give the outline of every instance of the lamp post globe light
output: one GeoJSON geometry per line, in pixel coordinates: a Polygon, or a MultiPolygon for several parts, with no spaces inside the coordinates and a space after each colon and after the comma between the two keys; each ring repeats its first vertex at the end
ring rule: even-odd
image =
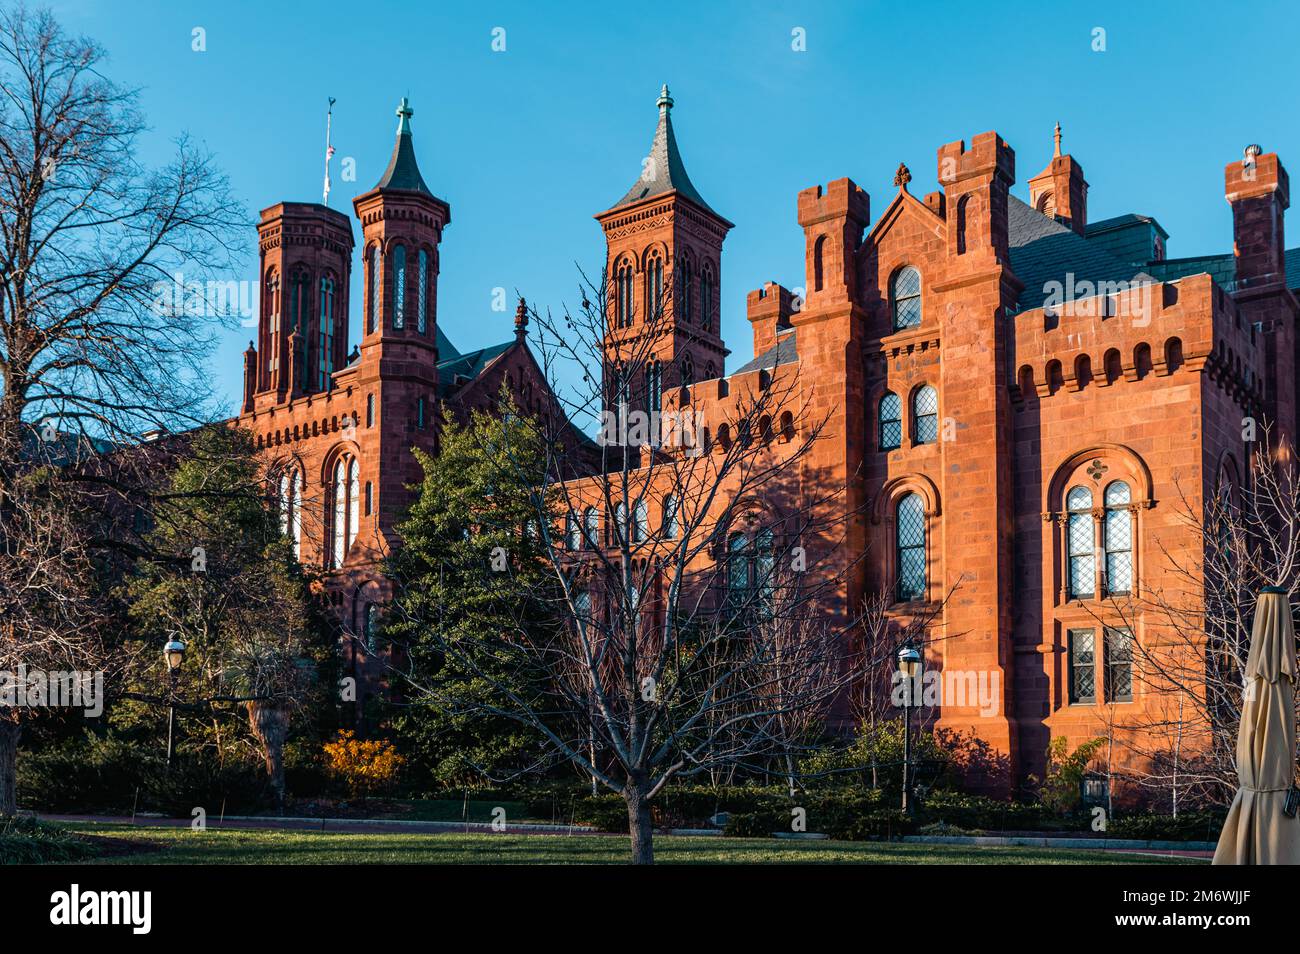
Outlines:
{"type": "Polygon", "coordinates": [[[168,729],[166,767],[169,771],[173,759],[175,739],[175,694],[176,682],[186,649],[186,644],[177,636],[173,636],[165,644],[163,650],[163,656],[168,669],[169,676],[168,713],[168,729]]]}
{"type": "Polygon", "coordinates": [[[910,740],[910,714],[913,698],[923,667],[923,656],[910,639],[898,650],[897,657],[898,672],[904,683],[904,748],[902,790],[902,809],[910,814],[913,809],[911,794],[912,782],[910,740]]]}

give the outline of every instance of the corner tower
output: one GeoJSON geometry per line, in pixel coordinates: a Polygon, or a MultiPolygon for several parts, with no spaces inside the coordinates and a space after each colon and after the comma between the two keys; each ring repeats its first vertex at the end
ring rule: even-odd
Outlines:
{"type": "Polygon", "coordinates": [[[431,192],[417,165],[411,127],[412,109],[404,96],[396,111],[399,120],[392,157],[376,186],[352,200],[362,226],[364,283],[360,353],[355,380],[367,407],[359,440],[363,454],[373,454],[377,495],[376,514],[381,532],[390,528],[410,501],[409,486],[420,482],[420,470],[410,449],[415,446],[431,453],[435,445],[437,381],[437,282],[439,271],[439,246],[444,228],[450,223],[450,206],[431,192]]]}
{"type": "Polygon", "coordinates": [[[608,369],[618,368],[623,354],[649,355],[645,382],[627,381],[628,386],[644,389],[651,403],[659,390],[723,375],[727,351],[720,333],[720,273],[722,244],[733,224],[716,213],[702,197],[687,175],[674,134],[670,112],[674,103],[665,84],[658,99],[659,119],[648,156],[642,162],[642,175],[614,206],[595,217],[604,231],[607,247],[608,326],[604,342],[608,369]],[[639,340],[648,333],[654,336],[649,343],[639,340]]]}
{"type": "Polygon", "coordinates": [[[333,372],[344,366],[347,342],[347,301],[353,240],[350,220],[344,215],[320,204],[283,202],[263,210],[258,225],[260,264],[259,340],[246,361],[243,411],[251,412],[258,403],[276,404],[307,394],[330,391],[333,372]]]}

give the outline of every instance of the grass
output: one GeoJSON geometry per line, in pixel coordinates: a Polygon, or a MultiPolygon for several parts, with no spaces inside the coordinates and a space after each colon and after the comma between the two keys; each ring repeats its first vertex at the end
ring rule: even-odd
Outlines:
{"type": "MultiPolygon", "coordinates": [[[[624,863],[629,845],[626,836],[475,834],[359,834],[227,829],[193,833],[190,829],[144,828],[119,825],[80,824],[67,827],[95,839],[104,838],[104,848],[113,852],[90,862],[100,864],[598,864],[624,863]]],[[[794,863],[911,864],[1160,864],[1199,863],[1197,859],[1091,851],[880,843],[659,836],[655,840],[657,862],[669,864],[794,863]]]]}

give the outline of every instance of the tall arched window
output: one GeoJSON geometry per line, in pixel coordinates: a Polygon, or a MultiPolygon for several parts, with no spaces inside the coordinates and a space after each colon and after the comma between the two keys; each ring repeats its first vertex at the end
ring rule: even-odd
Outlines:
{"type": "Polygon", "coordinates": [[[965,195],[958,201],[956,213],[956,250],[958,255],[964,254],[966,250],[967,221],[968,207],[970,200],[970,195],[965,195]]]}
{"type": "Polygon", "coordinates": [[[333,512],[332,517],[332,542],[330,566],[336,569],[342,566],[346,552],[348,507],[347,502],[346,460],[342,457],[334,464],[332,480],[333,512]]]}
{"type": "Polygon", "coordinates": [[[569,511],[565,519],[565,543],[568,550],[573,551],[581,550],[582,545],[582,529],[580,519],[575,512],[569,511]]]}
{"type": "Polygon", "coordinates": [[[896,273],[891,283],[890,295],[893,313],[893,326],[896,331],[919,326],[922,318],[921,299],[921,277],[919,271],[911,266],[905,266],[896,273]]]}
{"type": "Polygon", "coordinates": [[[748,537],[741,533],[733,533],[728,537],[727,554],[727,601],[734,608],[740,608],[748,598],[750,586],[750,554],[748,537]]]}
{"type": "Polygon", "coordinates": [[[301,559],[302,529],[302,517],[303,477],[302,472],[295,469],[290,486],[290,491],[292,499],[289,524],[290,539],[293,543],[293,551],[296,559],[301,559]]]}
{"type": "Polygon", "coordinates": [[[924,385],[916,390],[913,396],[912,414],[913,418],[913,442],[918,445],[934,443],[938,438],[938,407],[937,392],[932,386],[924,385]]]}
{"type": "Polygon", "coordinates": [[[392,293],[394,310],[393,314],[392,327],[398,330],[404,329],[405,323],[406,262],[406,252],[404,246],[397,245],[393,253],[393,269],[394,273],[392,293]]]}
{"type": "Polygon", "coordinates": [[[378,245],[372,245],[370,251],[368,267],[371,293],[369,304],[369,311],[366,322],[366,333],[371,333],[375,330],[380,308],[381,289],[380,252],[378,245]]]}
{"type": "Polygon", "coordinates": [[[273,269],[268,271],[265,283],[265,312],[269,317],[267,324],[269,331],[269,346],[266,350],[267,358],[267,385],[271,384],[269,378],[278,368],[280,353],[281,322],[280,315],[280,280],[278,272],[273,269]]]}
{"type": "Polygon", "coordinates": [[[587,548],[594,549],[598,547],[599,543],[600,522],[599,513],[596,507],[588,507],[584,515],[584,528],[583,526],[585,544],[587,548]]]}
{"type": "Polygon", "coordinates": [[[592,600],[590,592],[584,589],[575,593],[573,597],[575,621],[579,629],[581,635],[586,635],[592,616],[592,600]]]}
{"type": "Polygon", "coordinates": [[[888,390],[880,399],[878,413],[879,439],[879,449],[884,450],[898,449],[901,445],[902,433],[901,406],[901,400],[897,394],[888,390]]]}
{"type": "Polygon", "coordinates": [[[712,265],[706,261],[704,266],[701,281],[701,327],[706,331],[713,331],[713,304],[715,284],[712,265]]]}
{"type": "Polygon", "coordinates": [[[648,534],[648,513],[647,506],[643,499],[635,504],[633,509],[632,538],[633,542],[643,542],[648,534]]]}
{"type": "Polygon", "coordinates": [[[1109,594],[1122,595],[1131,593],[1133,588],[1132,537],[1132,521],[1129,506],[1131,502],[1130,486],[1125,481],[1114,481],[1106,487],[1104,494],[1105,518],[1103,533],[1106,563],[1106,589],[1109,594]]]}
{"type": "Polygon", "coordinates": [[[633,271],[632,264],[625,259],[618,267],[616,271],[616,327],[630,327],[632,323],[633,301],[633,271]]]}
{"type": "Polygon", "coordinates": [[[377,604],[371,603],[365,607],[364,624],[364,640],[366,651],[372,654],[377,650],[377,635],[379,627],[379,608],[377,604]]]}
{"type": "Polygon", "coordinates": [[[371,393],[367,395],[366,406],[366,427],[369,428],[373,427],[375,422],[375,395],[371,393]]]}
{"type": "Polygon", "coordinates": [[[294,275],[292,284],[291,321],[291,330],[296,330],[302,333],[307,327],[309,314],[310,276],[304,271],[297,271],[294,275]]]}
{"type": "Polygon", "coordinates": [[[352,458],[349,463],[348,476],[348,483],[349,521],[347,537],[347,547],[351,547],[357,536],[359,528],[360,498],[359,464],[356,458],[352,458]]]}
{"type": "Polygon", "coordinates": [[[677,499],[674,495],[670,494],[663,498],[662,534],[668,539],[675,539],[679,533],[679,505],[677,499]]]}
{"type": "Polygon", "coordinates": [[[1069,490],[1066,500],[1067,514],[1068,588],[1070,597],[1077,599],[1090,598],[1095,595],[1095,580],[1096,576],[1095,555],[1094,521],[1092,513],[1093,496],[1089,487],[1078,485],[1069,490]]]}
{"type": "Polygon", "coordinates": [[[819,291],[823,290],[824,272],[823,260],[826,237],[824,235],[817,238],[814,245],[813,262],[814,266],[813,270],[814,274],[813,291],[819,291]]]}
{"type": "Polygon", "coordinates": [[[428,300],[427,296],[428,286],[428,252],[424,249],[420,249],[418,256],[417,296],[417,330],[419,334],[426,334],[427,328],[428,300]]]}
{"type": "Polygon", "coordinates": [[[664,286],[664,263],[658,252],[654,252],[647,264],[647,271],[646,292],[647,296],[646,313],[653,320],[657,320],[661,315],[663,306],[664,286]]]}
{"type": "Polygon", "coordinates": [[[626,541],[630,541],[628,522],[628,510],[625,502],[621,502],[616,505],[615,511],[616,531],[616,539],[612,541],[614,545],[621,545],[626,541]]]}
{"type": "Polygon", "coordinates": [[[689,257],[684,256],[679,263],[679,281],[680,307],[679,320],[686,324],[690,324],[694,318],[693,309],[693,287],[692,282],[693,276],[691,262],[689,257]]]}
{"type": "Polygon", "coordinates": [[[900,602],[907,602],[923,599],[926,589],[926,534],[924,501],[918,493],[910,493],[899,500],[896,512],[896,545],[897,595],[900,602]]]}
{"type": "Polygon", "coordinates": [[[694,366],[692,357],[689,353],[685,353],[682,358],[681,380],[681,384],[688,387],[694,383],[694,366]]]}
{"type": "Polygon", "coordinates": [[[328,390],[332,381],[334,340],[335,284],[332,275],[326,275],[320,279],[320,298],[319,307],[320,317],[317,391],[328,390]]]}

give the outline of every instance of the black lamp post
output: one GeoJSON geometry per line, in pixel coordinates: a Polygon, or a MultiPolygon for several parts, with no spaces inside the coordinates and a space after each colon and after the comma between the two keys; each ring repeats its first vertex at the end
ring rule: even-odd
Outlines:
{"type": "Polygon", "coordinates": [[[174,753],[175,735],[174,737],[175,719],[176,682],[187,645],[178,637],[174,636],[163,647],[163,655],[168,668],[169,676],[169,690],[168,703],[169,707],[166,767],[170,769],[174,753]]]}
{"type": "Polygon", "coordinates": [[[911,794],[912,783],[910,731],[910,713],[912,706],[912,696],[922,669],[923,659],[922,654],[909,639],[897,652],[898,670],[905,683],[904,698],[904,747],[902,801],[902,810],[910,815],[913,808],[911,794]]]}

